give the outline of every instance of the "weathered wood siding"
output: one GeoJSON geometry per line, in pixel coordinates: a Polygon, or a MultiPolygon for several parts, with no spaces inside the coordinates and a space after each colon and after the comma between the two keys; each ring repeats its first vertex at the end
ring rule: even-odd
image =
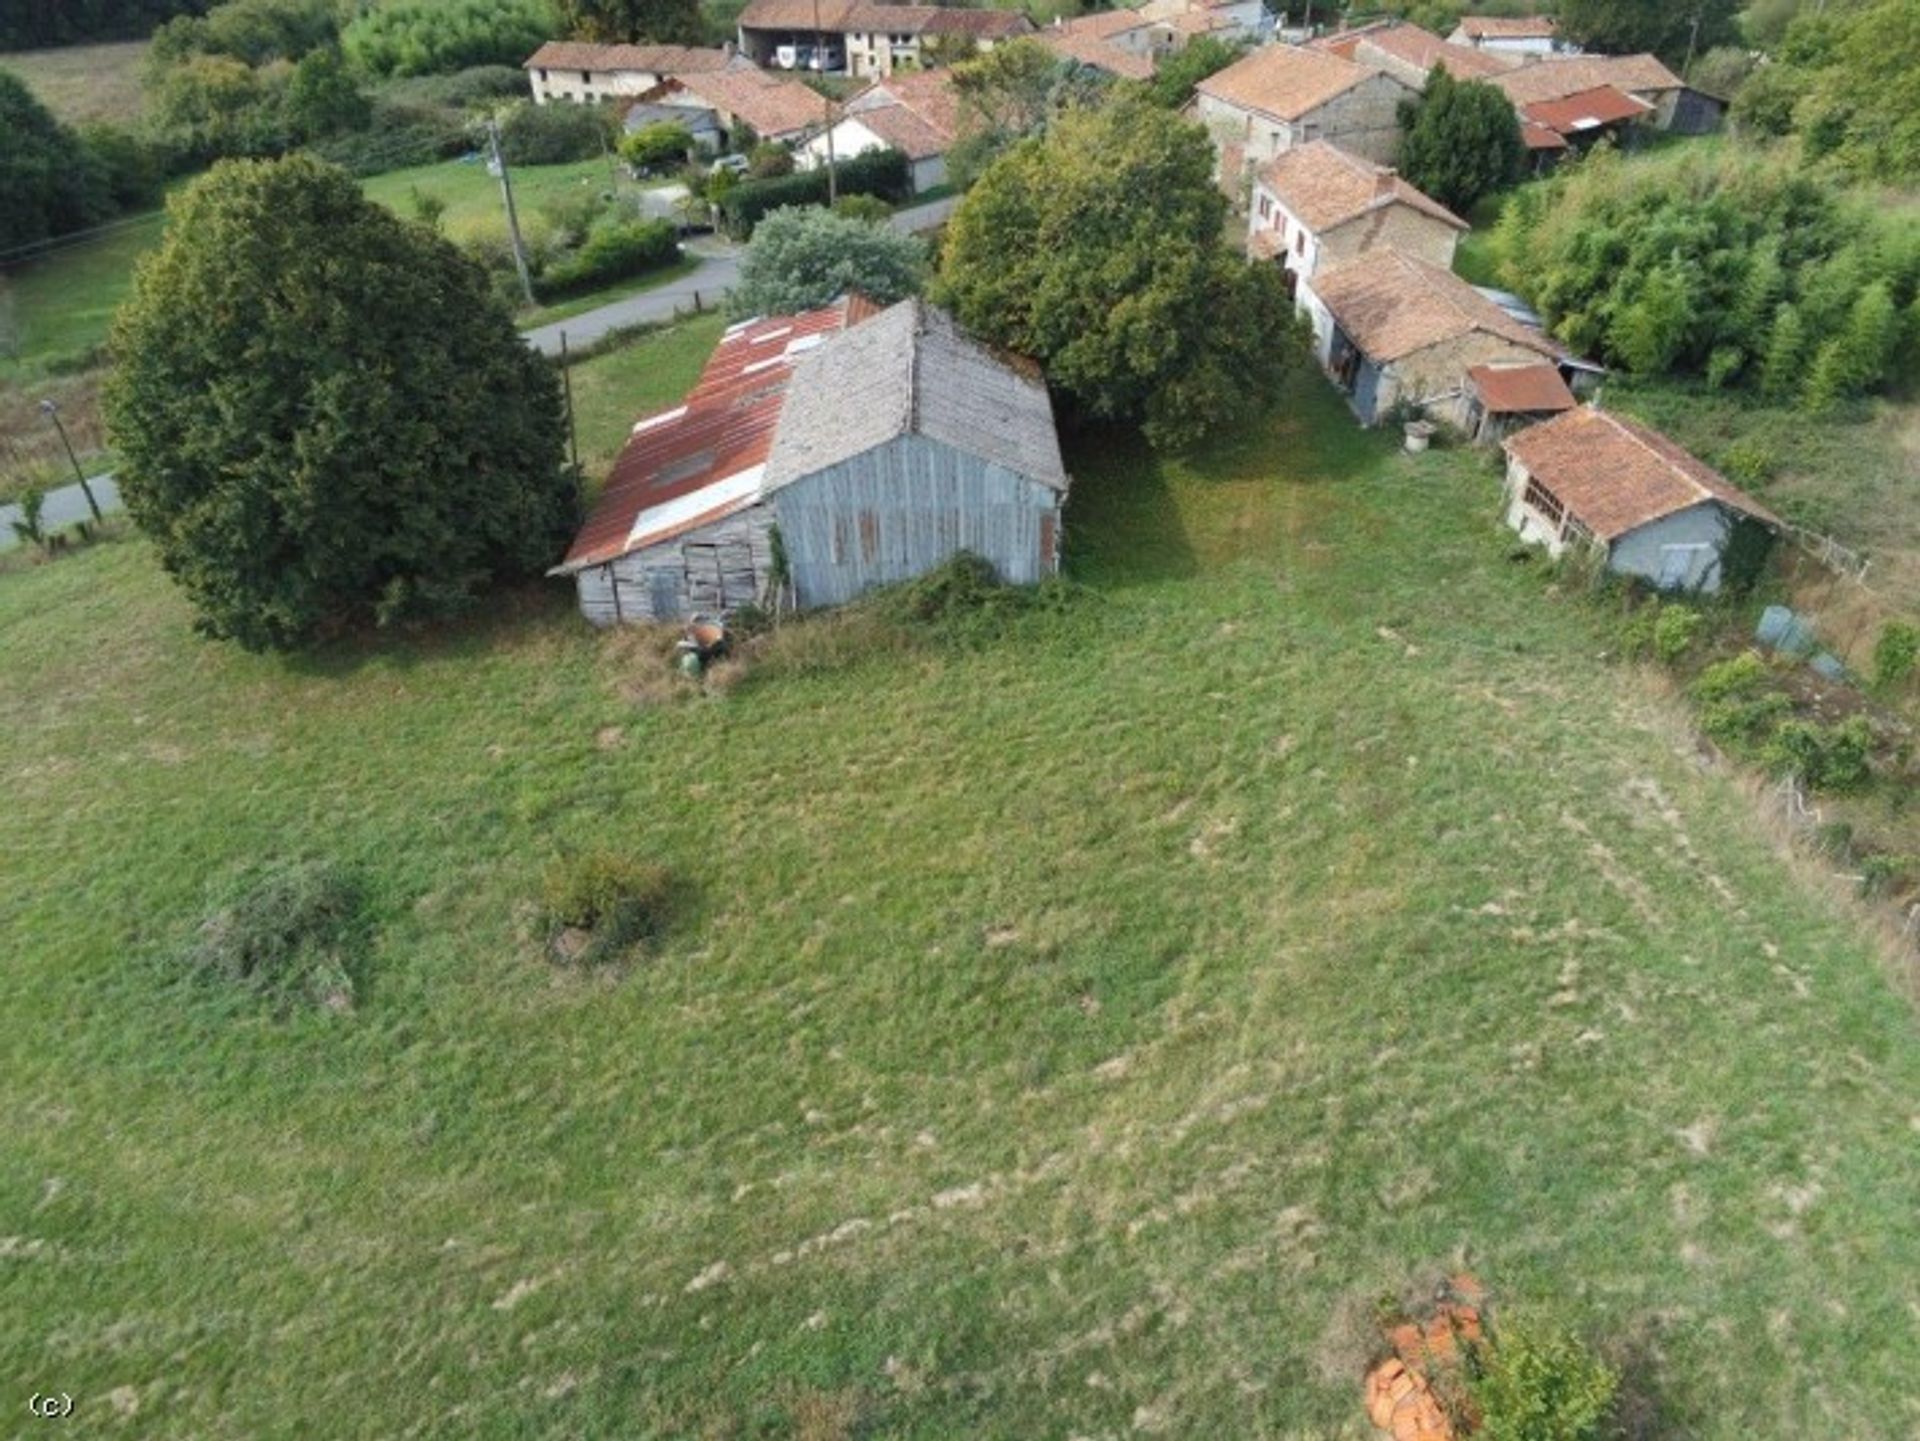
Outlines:
{"type": "Polygon", "coordinates": [[[841,604],[874,587],[919,576],[965,548],[983,556],[1010,583],[1034,583],[1057,571],[1061,495],[1046,485],[939,443],[909,434],[779,489],[771,499],[789,562],[796,600],[802,608],[841,604]]]}
{"type": "Polygon", "coordinates": [[[749,603],[760,603],[772,568],[771,513],[761,504],[665,542],[621,557],[611,563],[586,569],[577,576],[581,612],[590,623],[602,626],[623,622],[679,620],[696,613],[722,614],[749,603]]]}

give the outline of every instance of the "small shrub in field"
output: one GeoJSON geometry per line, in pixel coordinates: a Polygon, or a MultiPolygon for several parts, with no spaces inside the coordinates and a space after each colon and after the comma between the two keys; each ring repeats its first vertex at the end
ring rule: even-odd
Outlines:
{"type": "Polygon", "coordinates": [[[1475,1347],[1468,1379],[1468,1392],[1483,1420],[1473,1434],[1482,1441],[1594,1441],[1610,1411],[1619,1380],[1618,1373],[1572,1337],[1558,1331],[1510,1324],[1501,1328],[1492,1343],[1475,1347]]]}
{"type": "Polygon", "coordinates": [[[1787,720],[1780,724],[1767,745],[1767,762],[1776,772],[1798,776],[1809,788],[1838,792],[1863,790],[1872,780],[1871,758],[1873,742],[1871,729],[1864,717],[1856,716],[1829,727],[1811,721],[1787,720]]]}
{"type": "Polygon", "coordinates": [[[219,893],[182,958],[191,970],[254,993],[284,1010],[304,1003],[341,1011],[351,1007],[355,990],[354,974],[366,941],[360,889],[342,869],[326,860],[274,864],[252,871],[219,893]]]}
{"type": "Polygon", "coordinates": [[[561,959],[588,965],[612,959],[637,944],[657,937],[666,925],[674,889],[673,876],[664,867],[607,850],[558,857],[548,865],[542,881],[542,901],[551,951],[561,959]]]}
{"type": "Polygon", "coordinates": [[[1701,730],[1715,741],[1733,749],[1750,750],[1762,746],[1792,708],[1786,696],[1768,691],[1769,668],[1759,655],[1751,651],[1706,667],[1693,684],[1692,694],[1700,706],[1701,730]]]}
{"type": "Polygon", "coordinates": [[[899,624],[931,630],[944,639],[962,641],[995,639],[1013,618],[1037,608],[1058,604],[1069,592],[1060,582],[1046,582],[1036,586],[1012,586],[1002,581],[990,562],[973,552],[961,551],[933,570],[886,593],[885,609],[899,624]]]}
{"type": "Polygon", "coordinates": [[[868,195],[855,194],[840,196],[831,207],[834,214],[872,224],[881,224],[886,222],[892,213],[892,208],[884,200],[868,195]]]}
{"type": "Polygon", "coordinates": [[[1726,475],[1740,485],[1751,488],[1758,487],[1773,476],[1777,468],[1777,463],[1771,448],[1764,440],[1750,437],[1734,442],[1720,456],[1720,467],[1726,475]]]}
{"type": "Polygon", "coordinates": [[[1653,625],[1652,640],[1654,654],[1665,664],[1674,665],[1686,653],[1701,628],[1704,619],[1700,613],[1684,606],[1671,604],[1663,606],[1653,625]]]}
{"type": "Polygon", "coordinates": [[[1912,676],[1920,664],[1920,626],[1909,622],[1895,620],[1887,622],[1876,642],[1873,654],[1873,679],[1876,686],[1886,689],[1895,688],[1912,676]]]}

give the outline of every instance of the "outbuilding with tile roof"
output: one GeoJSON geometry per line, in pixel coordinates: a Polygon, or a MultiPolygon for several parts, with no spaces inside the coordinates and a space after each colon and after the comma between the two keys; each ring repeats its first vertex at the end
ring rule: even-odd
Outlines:
{"type": "Polygon", "coordinates": [[[1516,433],[1507,439],[1507,521],[1524,539],[1543,545],[1556,557],[1573,546],[1590,545],[1604,554],[1608,571],[1636,577],[1662,589],[1712,593],[1723,586],[1728,550],[1743,529],[1774,533],[1783,525],[1773,512],[1664,435],[1618,414],[1587,405],[1516,433]]]}
{"type": "Polygon", "coordinates": [[[1400,142],[1400,105],[1417,91],[1398,78],[1327,51],[1283,44],[1264,45],[1199,83],[1190,112],[1205,126],[1215,145],[1222,185],[1237,196],[1250,171],[1281,153],[1317,139],[1329,140],[1362,158],[1389,164],[1400,142]]]}
{"type": "Polygon", "coordinates": [[[1314,329],[1317,357],[1348,398],[1363,424],[1372,425],[1402,404],[1465,429],[1470,402],[1467,374],[1476,365],[1559,363],[1565,352],[1543,332],[1516,319],[1446,268],[1389,248],[1381,247],[1322,270],[1300,288],[1300,298],[1314,329]]]}

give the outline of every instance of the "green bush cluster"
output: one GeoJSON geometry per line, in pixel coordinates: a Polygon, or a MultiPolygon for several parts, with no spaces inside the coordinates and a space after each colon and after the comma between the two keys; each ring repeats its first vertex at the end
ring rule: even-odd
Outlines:
{"type": "Polygon", "coordinates": [[[606,849],[595,850],[556,857],[547,866],[542,879],[541,898],[549,950],[558,957],[580,964],[594,964],[618,958],[636,945],[659,937],[669,920],[676,886],[667,868],[606,849]]]}
{"type": "Polygon", "coordinates": [[[1885,624],[1875,644],[1873,655],[1873,679],[1876,686],[1885,689],[1895,689],[1913,675],[1920,664],[1920,625],[1893,619],[1885,624]]]}
{"type": "Polygon", "coordinates": [[[1467,1389],[1481,1420],[1473,1434],[1482,1441],[1594,1441],[1612,1410],[1620,1374],[1569,1334],[1549,1328],[1508,1324],[1501,1327],[1490,1344],[1476,1345],[1471,1354],[1467,1389]]]}
{"type": "Polygon", "coordinates": [[[1699,706],[1702,732],[1726,748],[1748,754],[1757,753],[1792,710],[1787,697],[1769,688],[1771,673],[1761,656],[1750,651],[1706,667],[1694,683],[1693,696],[1699,706]]]}
{"type": "Polygon", "coordinates": [[[368,939],[359,886],[349,872],[327,860],[269,863],[248,871],[214,892],[208,913],[179,957],[186,970],[250,992],[284,1011],[304,1004],[342,1010],[351,1006],[368,939]]]}
{"type": "Polygon", "coordinates": [[[1782,720],[1767,743],[1763,759],[1775,774],[1796,776],[1811,789],[1843,793],[1865,790],[1872,780],[1873,733],[1865,717],[1855,715],[1828,727],[1808,720],[1782,720]]]}
{"type": "MultiPolygon", "coordinates": [[[[828,198],[828,174],[824,168],[765,179],[749,180],[731,188],[718,202],[725,230],[734,237],[746,239],[764,216],[776,209],[790,206],[825,205],[828,198]]],[[[896,202],[906,199],[911,189],[907,158],[896,150],[865,153],[837,166],[837,190],[842,195],[870,195],[896,202]]]]}
{"type": "Polygon", "coordinates": [[[1702,374],[1716,385],[1754,388],[1773,399],[1800,399],[1815,408],[1882,388],[1897,374],[1920,325],[1920,237],[1897,217],[1779,157],[1736,148],[1684,149],[1628,158],[1603,150],[1542,184],[1525,187],[1507,204],[1493,238],[1502,279],[1526,292],[1558,335],[1574,347],[1638,374],[1702,374]]]}
{"type": "Polygon", "coordinates": [[[666,220],[632,220],[599,222],[590,230],[579,247],[546,266],[539,278],[537,289],[544,299],[558,299],[670,264],[680,255],[674,226],[666,220]]]}
{"type": "Polygon", "coordinates": [[[478,66],[518,65],[545,41],[560,33],[558,18],[549,0],[403,0],[366,9],[341,32],[341,48],[356,66],[370,75],[392,77],[429,75],[478,66]]]}
{"type": "Polygon", "coordinates": [[[1623,653],[1630,659],[1653,658],[1673,666],[1686,654],[1704,624],[1704,617],[1691,607],[1673,602],[1645,604],[1636,610],[1622,629],[1621,642],[1623,653]]]}
{"type": "Polygon", "coordinates": [[[499,122],[501,151],[510,164],[541,165],[567,163],[599,156],[613,134],[611,112],[597,105],[538,105],[529,101],[512,107],[499,122]]]}
{"type": "Polygon", "coordinates": [[[1757,653],[1749,651],[1706,667],[1691,686],[1704,733],[1731,751],[1757,760],[1775,775],[1794,775],[1812,789],[1843,793],[1867,788],[1873,780],[1874,733],[1864,716],[1853,716],[1831,725],[1795,718],[1790,698],[1772,686],[1773,671],[1757,653]]]}

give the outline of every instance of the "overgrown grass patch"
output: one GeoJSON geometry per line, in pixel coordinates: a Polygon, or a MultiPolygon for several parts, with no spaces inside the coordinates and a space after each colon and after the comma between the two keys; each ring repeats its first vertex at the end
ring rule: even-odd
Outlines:
{"type": "Polygon", "coordinates": [[[1548,1301],[1555,1326],[1640,1350],[1671,1431],[1701,1438],[1898,1434],[1910,1423],[1920,1242],[1912,1223],[1920,1037],[1854,914],[1783,862],[1728,773],[1701,765],[1683,712],[1614,663],[1607,620],[1503,559],[1496,480],[1469,455],[1404,456],[1318,390],[1197,456],[1158,458],[1112,431],[1070,437],[1067,554],[1084,600],[1022,616],[998,641],[868,653],[677,705],[633,706],[615,643],[581,625],[564,588],[507,595],[467,624],[284,662],[196,642],[184,607],[134,539],[0,577],[1,958],[16,1023],[0,1033],[0,1234],[21,1237],[0,1322],[6,1374],[59,1376],[83,1428],[106,1430],[131,1387],[141,1434],[786,1435],[810,1424],[901,1437],[1357,1435],[1366,1344],[1343,1319],[1460,1252],[1501,1292],[1548,1301]],[[370,975],[350,1024],[237,1024],[171,1005],[135,942],[194,924],[209,879],[262,857],[315,853],[364,877],[370,975]],[[525,909],[547,855],[596,846],[670,863],[698,883],[634,981],[569,985],[526,958],[525,909]]]}

